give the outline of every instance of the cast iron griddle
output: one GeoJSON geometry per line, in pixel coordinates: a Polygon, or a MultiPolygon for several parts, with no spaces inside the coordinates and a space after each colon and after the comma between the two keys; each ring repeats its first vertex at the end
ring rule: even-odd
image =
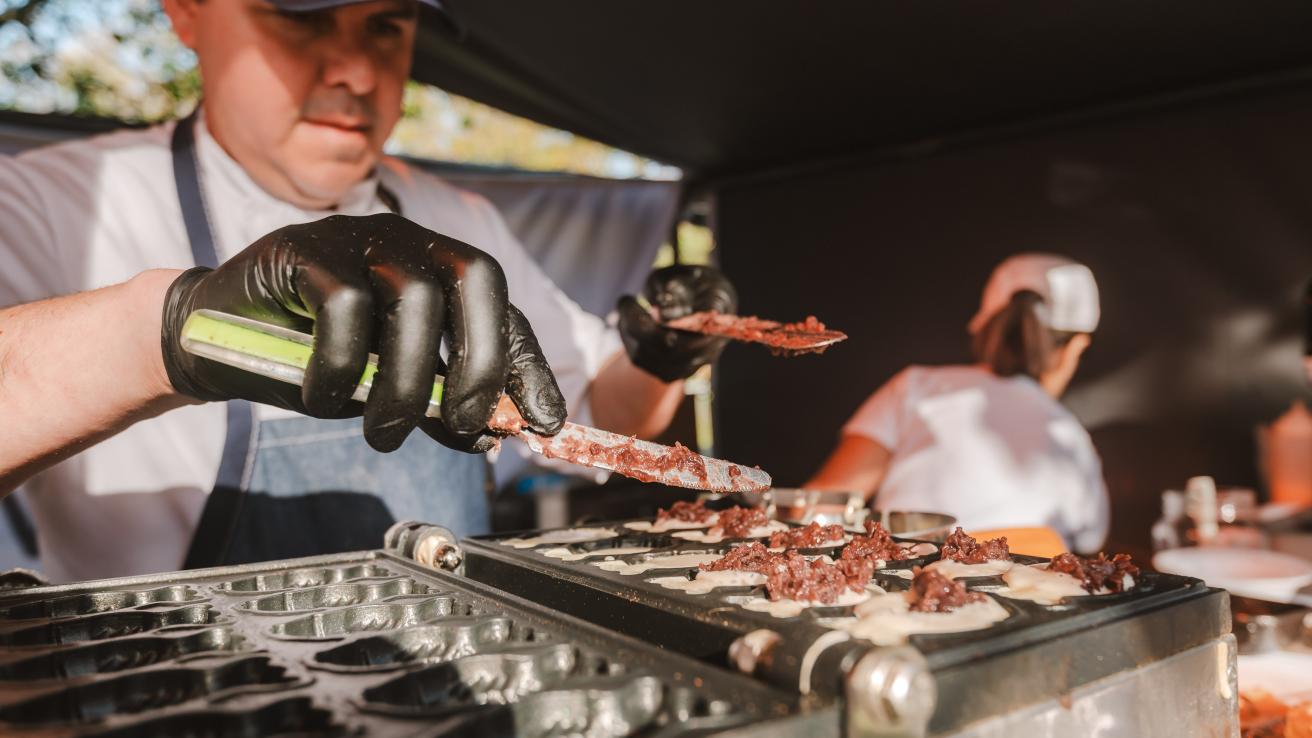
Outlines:
{"type": "Polygon", "coordinates": [[[378,551],[41,588],[0,595],[0,734],[22,736],[564,736],[719,736],[763,724],[805,735],[836,735],[838,723],[831,704],[804,709],[796,695],[645,644],[482,585],[378,551]]]}

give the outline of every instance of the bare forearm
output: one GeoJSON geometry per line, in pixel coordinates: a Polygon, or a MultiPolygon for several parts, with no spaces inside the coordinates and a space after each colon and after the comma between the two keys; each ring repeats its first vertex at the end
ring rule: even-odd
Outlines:
{"type": "Polygon", "coordinates": [[[803,487],[807,489],[861,492],[867,500],[876,492],[886,473],[891,459],[891,452],[880,444],[863,436],[849,435],[844,437],[818,472],[803,487]]]}
{"type": "Polygon", "coordinates": [[[600,428],[645,439],[659,435],[669,425],[684,396],[683,381],[666,383],[635,366],[622,351],[610,359],[594,380],[589,395],[590,407],[594,423],[600,428]]]}
{"type": "Polygon", "coordinates": [[[128,282],[88,292],[0,309],[0,417],[5,419],[5,430],[0,435],[0,497],[11,491],[31,475],[141,420],[189,402],[173,392],[163,366],[160,347],[160,323],[164,294],[178,272],[155,270],[141,274],[128,282]]]}

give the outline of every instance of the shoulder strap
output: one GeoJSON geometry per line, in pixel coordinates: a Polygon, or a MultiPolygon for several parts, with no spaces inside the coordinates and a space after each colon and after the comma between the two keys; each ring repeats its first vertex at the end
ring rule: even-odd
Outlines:
{"type": "MultiPolygon", "coordinates": [[[[187,569],[218,565],[224,562],[243,495],[242,485],[254,429],[254,411],[250,403],[243,400],[232,400],[227,403],[227,417],[225,443],[215,484],[208,497],[183,565],[187,569]]],[[[171,142],[173,172],[182,214],[195,265],[213,268],[218,266],[216,246],[201,187],[195,143],[195,112],[176,123],[171,142]]]]}
{"type": "Polygon", "coordinates": [[[194,112],[176,124],[171,140],[172,164],[179,201],[195,265],[213,268],[218,265],[216,248],[199,178],[195,141],[195,123],[197,114],[194,112]]]}

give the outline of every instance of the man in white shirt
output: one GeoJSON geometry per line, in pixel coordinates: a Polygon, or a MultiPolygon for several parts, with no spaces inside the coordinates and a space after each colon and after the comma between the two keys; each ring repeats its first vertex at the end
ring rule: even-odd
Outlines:
{"type": "MultiPolygon", "coordinates": [[[[391,521],[412,518],[448,524],[462,535],[486,529],[485,464],[465,451],[486,450],[491,403],[505,390],[537,431],[556,431],[569,405],[571,419],[630,434],[651,435],[664,428],[681,398],[680,379],[716,357],[724,344],[663,330],[632,298],[621,302],[619,335],[565,297],[527,256],[489,203],[380,154],[399,113],[419,15],[417,0],[164,0],[175,31],[199,56],[205,102],[201,112],[183,122],[56,146],[0,161],[0,307],[0,354],[0,495],[24,483],[41,538],[43,569],[53,580],[64,581],[372,547],[391,521]],[[256,380],[187,354],[176,344],[179,323],[199,307],[225,310],[317,334],[306,390],[256,380]],[[346,399],[369,349],[381,355],[379,378],[364,408],[346,399]],[[434,369],[447,374],[442,423],[422,418],[434,369]],[[443,445],[409,433],[416,425],[443,445]],[[443,339],[449,352],[444,365],[436,353],[443,339]]],[[[736,297],[727,282],[711,270],[679,269],[654,274],[645,292],[668,318],[695,309],[733,310],[736,297]]]]}

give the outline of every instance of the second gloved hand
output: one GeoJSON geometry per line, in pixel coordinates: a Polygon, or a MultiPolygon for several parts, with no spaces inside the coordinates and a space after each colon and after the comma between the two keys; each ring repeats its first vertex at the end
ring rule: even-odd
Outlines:
{"type": "Polygon", "coordinates": [[[525,316],[508,301],[506,281],[500,265],[488,254],[391,213],[363,217],[335,216],[274,231],[215,269],[196,268],[183,273],[169,289],[164,306],[162,345],[165,367],[176,390],[202,400],[244,399],[279,406],[317,417],[363,416],[364,436],[379,451],[395,450],[417,425],[447,447],[483,452],[493,443],[486,426],[503,391],[512,398],[532,431],[555,434],[565,420],[565,403],[525,316]],[[180,331],[189,314],[203,307],[314,334],[314,345],[302,388],[282,383],[192,355],[180,347],[180,331]],[[350,400],[371,351],[378,353],[378,371],[366,404],[350,400]],[[440,421],[424,417],[436,372],[446,375],[440,421]],[[449,351],[446,367],[440,365],[439,348],[445,336],[449,351]]]}
{"type": "MultiPolygon", "coordinates": [[[[715,362],[730,339],[702,335],[666,328],[632,296],[623,296],[617,306],[620,332],[628,354],[634,364],[665,382],[671,382],[687,378],[702,366],[715,362]]],[[[695,312],[710,311],[732,314],[737,310],[737,294],[732,284],[715,268],[704,266],[678,265],[654,271],[644,285],[643,296],[657,311],[661,321],[673,320],[695,312]]]]}

